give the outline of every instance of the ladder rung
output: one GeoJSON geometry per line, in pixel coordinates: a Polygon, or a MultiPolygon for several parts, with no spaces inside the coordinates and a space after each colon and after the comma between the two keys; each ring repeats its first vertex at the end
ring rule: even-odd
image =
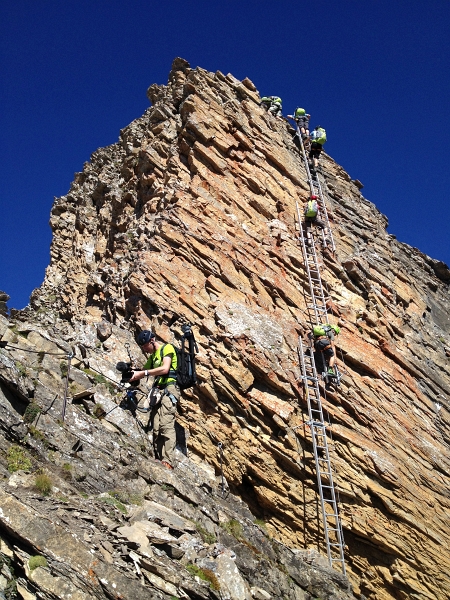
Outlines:
{"type": "Polygon", "coordinates": [[[341,543],[337,542],[335,543],[331,543],[328,545],[335,547],[341,547],[344,545],[341,543]]]}

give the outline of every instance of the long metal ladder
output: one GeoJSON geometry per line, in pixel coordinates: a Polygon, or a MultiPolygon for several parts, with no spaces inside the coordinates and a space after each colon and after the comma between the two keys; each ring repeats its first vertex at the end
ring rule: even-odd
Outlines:
{"type": "MultiPolygon", "coordinates": [[[[326,431],[327,424],[324,419],[319,386],[319,380],[312,346],[305,350],[301,337],[299,337],[298,348],[299,359],[307,403],[308,413],[308,422],[311,432],[317,479],[328,559],[331,567],[337,562],[345,576],[346,573],[344,551],[345,545],[334,485],[326,431]]],[[[308,317],[309,322],[312,326],[328,322],[326,296],[320,274],[320,265],[316,251],[314,235],[311,227],[306,240],[299,208],[297,203],[297,215],[300,241],[304,258],[305,270],[308,278],[310,301],[307,305],[308,317]]]]}
{"type": "Polygon", "coordinates": [[[305,352],[301,337],[299,337],[298,351],[304,388],[306,394],[308,413],[308,420],[306,424],[310,426],[317,479],[328,559],[331,566],[338,564],[345,576],[346,572],[344,553],[345,545],[333,478],[326,429],[328,425],[325,421],[323,412],[317,373],[312,348],[307,348],[305,352]]]}

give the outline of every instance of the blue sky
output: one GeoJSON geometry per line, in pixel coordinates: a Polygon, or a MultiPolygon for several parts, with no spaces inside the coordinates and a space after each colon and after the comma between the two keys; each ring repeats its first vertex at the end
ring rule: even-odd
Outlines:
{"type": "Polygon", "coordinates": [[[142,114],[149,104],[145,92],[151,83],[166,83],[173,57],[180,56],[196,66],[252,79],[261,94],[282,96],[284,115],[302,104],[312,116],[311,125],[324,125],[328,135],[327,152],[354,177],[365,183],[363,192],[389,219],[389,233],[450,265],[449,169],[450,3],[446,0],[364,0],[316,0],[312,2],[224,0],[219,3],[209,1],[99,0],[19,0],[2,3],[0,9],[1,145],[0,289],[10,294],[9,307],[24,308],[33,289],[42,283],[49,256],[51,233],[48,224],[53,198],[67,193],[74,175],[97,148],[117,142],[120,129],[142,114]]]}

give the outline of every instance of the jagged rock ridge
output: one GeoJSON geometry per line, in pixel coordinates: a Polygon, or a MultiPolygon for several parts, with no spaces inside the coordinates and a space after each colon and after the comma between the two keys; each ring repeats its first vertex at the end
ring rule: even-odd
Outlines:
{"type": "MultiPolygon", "coordinates": [[[[168,342],[183,318],[195,324],[200,350],[199,387],[186,395],[180,423],[186,431],[190,453],[219,470],[218,442],[224,445],[224,468],[228,484],[266,524],[270,535],[296,549],[323,548],[305,403],[298,381],[297,338],[308,330],[305,313],[307,287],[295,224],[296,202],[307,198],[309,191],[304,169],[288,123],[271,118],[258,105],[259,95],[251,81],[190,68],[183,59],[175,59],[167,86],[151,86],[147,92],[154,106],[121,132],[120,142],[96,152],[75,179],[68,194],[56,200],[52,212],[53,238],[50,263],[43,286],[32,294],[32,308],[17,315],[18,325],[5,327],[4,339],[49,352],[49,346],[75,352],[71,394],[91,387],[96,370],[117,379],[112,367],[123,355],[127,340],[136,358],[141,355],[133,340],[135,329],[152,327],[168,342]]],[[[446,598],[450,592],[448,551],[449,465],[448,268],[385,233],[387,221],[362,195],[345,171],[325,154],[322,161],[338,253],[336,262],[323,256],[323,276],[332,297],[330,308],[343,327],[339,340],[346,366],[342,389],[326,396],[325,406],[332,420],[333,458],[339,488],[349,577],[360,598],[446,598]]],[[[103,458],[109,452],[119,465],[124,455],[119,442],[125,416],[116,409],[94,426],[72,405],[61,445],[52,407],[42,422],[62,468],[78,440],[97,455],[100,468],[93,469],[85,449],[76,453],[76,467],[84,478],[78,487],[90,494],[111,490],[129,476],[103,458]],[[113,437],[106,443],[102,427],[113,437]]],[[[12,406],[22,415],[28,397],[47,410],[62,387],[59,358],[31,361],[17,350],[14,359],[29,370],[26,376],[5,357],[3,366],[20,402],[7,395],[2,408],[8,416],[12,406]]],[[[276,585],[253,580],[259,558],[249,570],[239,558],[236,563],[244,577],[243,590],[257,587],[276,598],[276,585]]],[[[148,476],[141,458],[135,470],[153,489],[142,494],[152,500],[161,476],[155,465],[148,476]]],[[[91,397],[108,412],[114,398],[104,386],[91,397]]],[[[287,598],[301,597],[309,584],[294,578],[294,587],[282,591],[287,598]]],[[[339,579],[340,593],[334,589],[319,597],[346,597],[345,584],[339,579]]],[[[174,471],[175,498],[190,498],[179,490],[182,475],[174,471]]],[[[275,558],[251,544],[273,561],[267,571],[277,574],[275,558]]],[[[92,412],[92,402],[87,398],[84,409],[92,412]]],[[[18,420],[4,416],[9,427],[18,420]]],[[[135,432],[133,452],[140,443],[135,432]]],[[[44,457],[46,450],[33,443],[44,457]]]]}

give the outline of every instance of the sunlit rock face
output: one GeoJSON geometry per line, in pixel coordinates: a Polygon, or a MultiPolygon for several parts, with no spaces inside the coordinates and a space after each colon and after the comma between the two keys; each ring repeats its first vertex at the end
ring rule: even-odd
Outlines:
{"type": "MultiPolygon", "coordinates": [[[[114,410],[112,391],[91,377],[97,370],[116,380],[115,362],[126,359],[125,343],[139,362],[144,359],[134,341],[136,330],[153,328],[165,343],[176,339],[182,321],[192,323],[198,344],[198,387],[185,393],[179,422],[185,432],[190,457],[220,473],[219,442],[223,447],[223,470],[230,490],[244,501],[255,518],[264,520],[270,536],[293,549],[319,551],[326,556],[304,392],[300,382],[297,351],[298,335],[306,336],[308,291],[296,221],[297,202],[302,207],[310,192],[303,162],[288,121],[271,117],[259,105],[260,95],[250,80],[191,68],[183,59],[175,59],[167,85],[151,85],[147,94],[153,106],[121,132],[119,142],[95,152],[75,179],[67,195],[55,200],[51,217],[53,236],[51,259],[43,285],[32,294],[31,307],[15,316],[16,323],[3,322],[4,338],[24,349],[75,353],[71,371],[72,397],[92,387],[84,404],[100,403],[109,416],[97,423],[69,402],[66,431],[60,434],[54,405],[41,422],[62,467],[74,451],[78,478],[71,485],[92,495],[119,487],[133,466],[122,447],[124,434],[139,458],[134,466],[146,500],[155,501],[159,471],[149,474],[139,432],[121,409],[114,410]],[[74,445],[83,436],[85,448],[95,448],[96,471],[85,451],[75,452],[74,445]]],[[[321,171],[328,194],[329,214],[337,247],[336,257],[321,256],[322,279],[330,294],[330,318],[342,327],[337,343],[344,376],[340,390],[327,393],[323,403],[331,424],[328,430],[345,540],[347,572],[357,597],[374,599],[447,598],[450,594],[450,515],[449,398],[450,379],[449,270],[445,265],[386,234],[387,218],[360,194],[360,185],[326,154],[321,155],[321,171]]],[[[23,350],[10,351],[4,358],[2,376],[18,399],[4,398],[4,413],[11,427],[13,410],[21,416],[30,397],[44,409],[64,390],[59,356],[31,359],[23,350]],[[17,361],[26,365],[27,373],[17,371],[17,361]]],[[[243,579],[229,597],[284,597],[255,576],[258,561],[270,551],[252,541],[260,554],[252,555],[252,569],[236,563],[243,579]]],[[[352,597],[341,580],[331,592],[309,588],[286,568],[299,592],[282,583],[287,598],[352,597]]],[[[145,581],[170,597],[182,585],[159,571],[154,575],[176,587],[163,590],[148,576],[145,581]]],[[[175,469],[169,482],[184,502],[188,496],[175,469]]],[[[35,444],[43,461],[48,460],[48,449],[35,444]]],[[[18,427],[28,441],[27,425],[18,427]]],[[[220,516],[207,527],[219,528],[220,516]]],[[[82,568],[91,569],[86,555],[82,568]]]]}

